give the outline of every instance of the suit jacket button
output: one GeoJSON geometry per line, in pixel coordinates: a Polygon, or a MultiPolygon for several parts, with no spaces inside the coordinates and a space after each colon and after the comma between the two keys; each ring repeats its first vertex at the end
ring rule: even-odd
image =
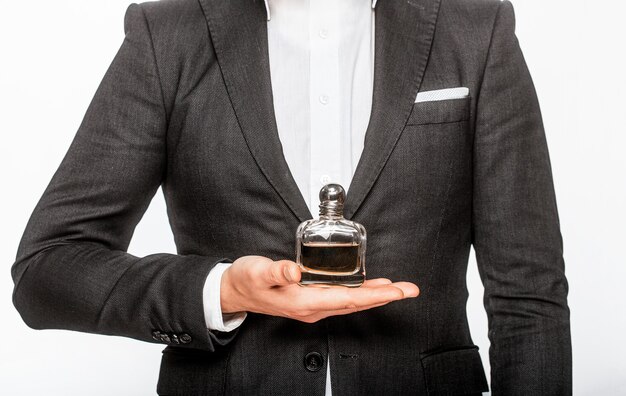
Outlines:
{"type": "Polygon", "coordinates": [[[161,341],[161,333],[158,331],[156,330],[152,332],[152,338],[157,341],[161,341]]]}
{"type": "Polygon", "coordinates": [[[166,334],[161,334],[160,339],[161,341],[166,343],[170,343],[170,337],[166,334]]]}
{"type": "Polygon", "coordinates": [[[317,352],[310,352],[305,356],[304,360],[305,366],[308,371],[314,372],[318,371],[322,368],[324,363],[324,359],[322,355],[317,352]]]}
{"type": "Polygon", "coordinates": [[[180,344],[180,340],[177,334],[173,334],[171,337],[171,342],[174,344],[180,344]]]}
{"type": "Polygon", "coordinates": [[[192,341],[192,337],[188,334],[184,333],[180,335],[179,339],[182,344],[188,344],[192,341]]]}

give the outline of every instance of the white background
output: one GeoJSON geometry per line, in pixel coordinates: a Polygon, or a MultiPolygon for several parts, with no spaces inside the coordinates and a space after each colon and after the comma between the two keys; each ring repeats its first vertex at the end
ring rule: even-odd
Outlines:
{"type": "MultiPolygon", "coordinates": [[[[123,17],[129,0],[86,1],[72,0],[41,1],[0,1],[0,164],[1,198],[0,259],[4,266],[0,278],[0,389],[6,395],[155,395],[162,346],[128,339],[54,330],[36,331],[26,327],[11,304],[11,268],[21,234],[34,207],[64,155],[103,76],[123,40],[123,17]]],[[[588,0],[514,0],[518,24],[517,32],[538,91],[547,132],[565,248],[566,273],[569,279],[574,361],[574,389],[576,395],[626,395],[625,361],[626,306],[624,297],[626,228],[626,97],[626,25],[623,18],[626,8],[624,0],[592,1],[588,0]]],[[[176,252],[160,191],[136,231],[129,252],[139,256],[159,252],[176,252]]],[[[483,361],[489,374],[487,327],[482,301],[482,287],[472,258],[468,278],[470,293],[468,310],[474,341],[480,345],[483,361]]]]}

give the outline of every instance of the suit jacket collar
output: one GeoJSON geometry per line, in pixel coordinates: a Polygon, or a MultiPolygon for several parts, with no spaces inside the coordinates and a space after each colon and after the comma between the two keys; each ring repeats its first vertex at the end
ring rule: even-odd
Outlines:
{"type": "MultiPolygon", "coordinates": [[[[263,0],[200,0],[206,19],[216,56],[238,121],[249,149],[259,168],[296,217],[301,221],[312,218],[311,214],[284,157],[275,119],[269,62],[266,12],[263,0]]],[[[344,216],[349,219],[355,216],[386,163],[405,125],[420,87],[428,60],[436,23],[440,0],[383,0],[376,5],[374,79],[371,115],[366,132],[364,149],[349,188],[344,209],[344,216]]]]}

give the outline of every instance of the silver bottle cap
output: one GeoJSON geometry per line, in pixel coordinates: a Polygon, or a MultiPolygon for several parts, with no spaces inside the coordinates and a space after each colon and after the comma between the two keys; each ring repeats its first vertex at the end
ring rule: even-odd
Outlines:
{"type": "Polygon", "coordinates": [[[342,216],[345,198],[345,190],[341,185],[332,183],[326,185],[321,189],[319,194],[320,204],[319,206],[320,210],[320,215],[331,216],[342,216]]]}

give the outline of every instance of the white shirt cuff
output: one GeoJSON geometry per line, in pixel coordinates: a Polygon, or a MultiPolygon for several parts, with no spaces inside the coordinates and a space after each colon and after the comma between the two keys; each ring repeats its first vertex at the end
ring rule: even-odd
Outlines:
{"type": "Polygon", "coordinates": [[[221,307],[220,290],[222,274],[233,263],[218,263],[209,273],[205,282],[203,290],[203,303],[206,325],[209,330],[216,330],[226,332],[232,331],[242,324],[247,315],[247,312],[239,312],[223,314],[221,307]]]}

